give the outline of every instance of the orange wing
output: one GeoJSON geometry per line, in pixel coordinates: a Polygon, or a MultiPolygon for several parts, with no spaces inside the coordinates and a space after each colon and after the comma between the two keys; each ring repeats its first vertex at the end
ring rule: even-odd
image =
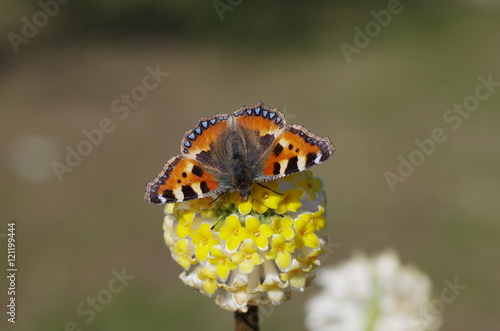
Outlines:
{"type": "Polygon", "coordinates": [[[235,118],[236,124],[239,126],[254,132],[258,132],[261,137],[267,136],[272,136],[273,141],[282,131],[285,126],[285,119],[278,109],[266,107],[261,101],[256,106],[243,106],[232,114],[235,118]]]}
{"type": "Polygon", "coordinates": [[[169,160],[160,174],[152,182],[148,183],[144,199],[150,203],[157,204],[172,203],[201,198],[217,194],[221,191],[217,182],[214,178],[199,162],[183,156],[176,156],[169,160]]]}
{"type": "Polygon", "coordinates": [[[335,148],[328,137],[321,137],[316,135],[299,125],[290,125],[276,139],[264,164],[263,175],[256,178],[257,181],[268,181],[307,169],[326,160],[335,152],[335,148]]]}
{"type": "Polygon", "coordinates": [[[225,114],[216,114],[208,118],[200,117],[196,126],[185,134],[181,144],[181,153],[187,157],[195,160],[200,153],[209,152],[211,149],[211,143],[217,141],[221,134],[228,129],[228,121],[229,115],[225,114]]]}
{"type": "Polygon", "coordinates": [[[197,125],[191,130],[186,133],[181,144],[181,151],[184,156],[199,162],[209,170],[221,173],[227,172],[226,164],[221,164],[224,160],[229,142],[232,138],[232,134],[237,132],[242,134],[246,143],[245,147],[251,150],[251,158],[248,162],[253,162],[268,152],[275,139],[282,132],[285,125],[285,120],[282,114],[276,109],[267,107],[260,101],[256,106],[244,106],[231,114],[216,114],[210,117],[200,117],[197,125]]]}

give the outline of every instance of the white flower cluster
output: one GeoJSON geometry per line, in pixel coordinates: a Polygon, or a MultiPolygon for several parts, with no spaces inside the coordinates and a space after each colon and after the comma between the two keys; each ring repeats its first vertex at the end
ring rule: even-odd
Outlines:
{"type": "Polygon", "coordinates": [[[322,287],[322,291],[312,298],[306,305],[306,325],[309,330],[320,331],[333,330],[354,331],[437,331],[441,325],[442,319],[440,315],[431,316],[428,309],[420,309],[430,305],[432,285],[428,277],[414,267],[401,265],[397,255],[393,250],[387,250],[371,260],[361,253],[335,267],[328,267],[318,270],[315,283],[322,287]],[[428,322],[424,325],[418,322],[423,318],[428,322]]]}

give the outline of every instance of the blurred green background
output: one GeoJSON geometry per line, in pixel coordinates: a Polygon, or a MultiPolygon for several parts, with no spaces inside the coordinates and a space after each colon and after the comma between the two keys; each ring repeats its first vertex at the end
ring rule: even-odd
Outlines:
{"type": "MultiPolygon", "coordinates": [[[[340,245],[324,264],[333,264],[359,249],[372,253],[392,246],[399,251],[403,264],[413,263],[433,279],[437,297],[444,286],[443,281],[456,279],[468,288],[453,302],[445,305],[443,330],[498,330],[500,202],[499,167],[500,87],[496,87],[455,130],[443,117],[449,109],[475,93],[479,75],[500,83],[500,4],[492,0],[466,0],[458,2],[402,1],[388,23],[377,30],[372,11],[388,10],[388,1],[232,1],[223,13],[216,10],[213,2],[91,0],[61,4],[29,1],[3,2],[0,18],[0,89],[1,217],[0,234],[1,262],[5,262],[7,222],[17,222],[18,265],[17,324],[6,323],[6,278],[1,278],[2,315],[0,329],[27,330],[63,330],[72,321],[85,330],[231,330],[233,325],[232,313],[219,309],[214,302],[182,284],[178,277],[182,268],[173,262],[162,238],[163,208],[142,201],[145,184],[156,176],[167,159],[178,153],[183,134],[194,126],[199,115],[234,111],[243,104],[252,105],[260,100],[283,111],[289,123],[300,123],[317,134],[330,136],[338,150],[331,160],[312,170],[324,179],[329,201],[329,225],[324,233],[340,245]],[[406,159],[418,148],[414,141],[428,139],[435,128],[443,129],[448,138],[406,178],[391,190],[383,173],[398,173],[399,155],[406,159]],[[81,161],[58,179],[52,168],[53,161],[65,164],[68,146],[73,149],[86,139],[82,131],[96,129],[105,117],[114,127],[81,161]],[[76,308],[90,297],[95,297],[122,268],[134,277],[88,324],[76,308]],[[157,67],[170,74],[127,112],[113,112],[113,102],[142,84],[144,76],[157,67]],[[363,31],[372,22],[371,38],[347,59],[340,46],[344,43],[355,46],[356,27],[363,31]],[[30,29],[26,22],[39,24],[30,29]]],[[[303,303],[315,291],[314,287],[304,293],[293,293],[292,300],[278,307],[263,321],[262,330],[303,330],[303,303]]]]}

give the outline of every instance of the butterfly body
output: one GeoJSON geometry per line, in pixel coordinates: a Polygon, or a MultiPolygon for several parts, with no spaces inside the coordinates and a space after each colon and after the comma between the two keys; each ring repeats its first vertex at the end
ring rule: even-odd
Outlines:
{"type": "Polygon", "coordinates": [[[171,203],[218,195],[236,189],[245,202],[251,195],[251,185],[276,179],[306,169],[327,159],[334,153],[335,149],[328,137],[318,137],[299,125],[285,126],[285,119],[277,109],[267,107],[261,102],[252,107],[245,106],[230,114],[217,114],[207,118],[200,117],[197,125],[185,134],[181,144],[181,154],[169,160],[160,174],[147,186],[145,200],[154,204],[171,203]]]}

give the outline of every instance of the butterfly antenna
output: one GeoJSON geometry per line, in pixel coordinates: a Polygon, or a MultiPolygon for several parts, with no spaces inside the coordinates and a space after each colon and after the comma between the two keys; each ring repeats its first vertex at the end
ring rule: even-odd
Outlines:
{"type": "Polygon", "coordinates": [[[274,193],[281,195],[283,195],[283,193],[276,191],[271,188],[264,185],[260,183],[255,183],[258,185],[271,191],[274,193]]]}
{"type": "Polygon", "coordinates": [[[270,207],[266,205],[262,202],[257,199],[253,198],[252,202],[253,201],[256,201],[262,205],[268,208],[270,208],[270,207]]]}
{"type": "Polygon", "coordinates": [[[211,225],[213,226],[209,229],[212,230],[220,223],[221,219],[220,219],[213,225],[211,225]]]}
{"type": "Polygon", "coordinates": [[[209,203],[209,205],[213,204],[214,203],[223,196],[226,192],[222,193],[215,198],[214,200],[209,203]]]}
{"type": "Polygon", "coordinates": [[[237,200],[238,201],[240,197],[238,194],[238,196],[234,202],[231,204],[236,204],[237,200]]]}

